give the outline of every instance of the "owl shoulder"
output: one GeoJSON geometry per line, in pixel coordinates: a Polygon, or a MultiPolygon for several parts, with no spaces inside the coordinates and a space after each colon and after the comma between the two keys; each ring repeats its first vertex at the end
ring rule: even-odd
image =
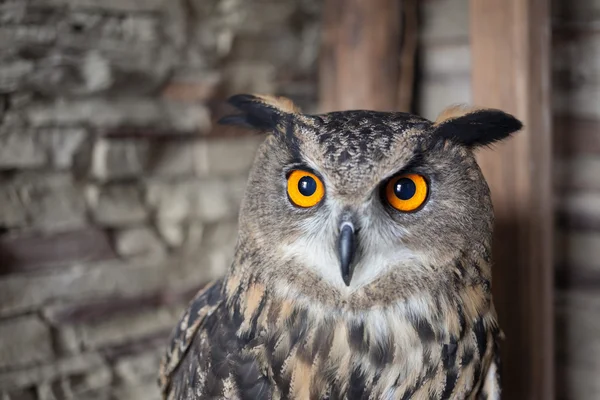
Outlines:
{"type": "Polygon", "coordinates": [[[184,358],[196,334],[207,318],[211,316],[224,302],[224,296],[222,292],[223,280],[218,280],[210,283],[200,290],[190,303],[172,332],[169,340],[166,352],[161,361],[159,371],[159,384],[164,396],[169,388],[172,375],[184,358]]]}

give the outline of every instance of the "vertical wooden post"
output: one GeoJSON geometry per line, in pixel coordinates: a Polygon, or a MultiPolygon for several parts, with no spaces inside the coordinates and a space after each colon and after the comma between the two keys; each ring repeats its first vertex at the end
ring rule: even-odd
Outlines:
{"type": "Polygon", "coordinates": [[[474,103],[479,106],[499,108],[514,114],[524,122],[525,128],[512,139],[490,151],[483,151],[477,156],[491,188],[496,216],[494,243],[494,293],[501,324],[507,338],[502,345],[504,398],[542,400],[554,398],[553,375],[553,271],[552,248],[553,212],[551,180],[551,159],[550,32],[549,0],[470,0],[470,20],[473,67],[472,72],[474,103]]]}
{"type": "Polygon", "coordinates": [[[321,112],[351,109],[395,110],[398,86],[401,16],[400,0],[326,0],[325,4],[320,62],[320,87],[321,112]]]}

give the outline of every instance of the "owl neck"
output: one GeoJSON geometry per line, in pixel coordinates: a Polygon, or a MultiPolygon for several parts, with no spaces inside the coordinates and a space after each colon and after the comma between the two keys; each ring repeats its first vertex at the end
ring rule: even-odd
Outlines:
{"type": "Polygon", "coordinates": [[[444,340],[450,337],[460,337],[464,332],[483,319],[494,326],[496,317],[491,298],[490,278],[482,271],[490,270],[482,257],[475,260],[466,258],[458,259],[437,271],[428,271],[429,276],[413,277],[400,276],[367,286],[349,295],[337,291],[322,280],[308,274],[296,266],[288,266],[286,275],[267,274],[260,271],[273,271],[268,260],[257,253],[238,252],[235,265],[226,278],[224,285],[228,309],[232,317],[238,321],[240,334],[252,336],[261,331],[274,332],[290,326],[298,326],[299,331],[303,331],[302,324],[319,326],[323,324],[344,326],[339,328],[349,332],[359,326],[365,325],[377,330],[368,334],[378,340],[410,328],[419,335],[426,335],[444,340]]]}

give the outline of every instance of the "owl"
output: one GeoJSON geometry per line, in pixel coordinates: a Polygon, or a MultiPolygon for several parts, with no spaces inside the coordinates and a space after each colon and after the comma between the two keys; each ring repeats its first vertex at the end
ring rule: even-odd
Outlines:
{"type": "Polygon", "coordinates": [[[159,381],[165,399],[500,399],[499,343],[501,336],[491,293],[491,249],[493,214],[489,188],[476,162],[473,150],[507,138],[523,126],[515,117],[495,109],[448,108],[435,122],[406,113],[356,110],[314,115],[303,114],[289,99],[255,95],[235,95],[228,101],[240,111],[221,119],[222,123],[246,126],[266,134],[251,169],[240,211],[238,236],[233,263],[224,277],[208,285],[194,298],[174,330],[160,368],[159,381]]]}

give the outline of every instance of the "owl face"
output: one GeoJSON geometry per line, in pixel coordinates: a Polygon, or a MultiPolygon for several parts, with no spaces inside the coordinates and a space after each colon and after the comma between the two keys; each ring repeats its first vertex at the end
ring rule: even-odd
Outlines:
{"type": "Polygon", "coordinates": [[[471,253],[484,257],[488,255],[491,238],[493,216],[488,187],[474,159],[472,148],[499,139],[520,128],[520,123],[503,112],[486,110],[444,118],[434,123],[409,114],[366,111],[346,111],[314,116],[301,114],[287,102],[271,98],[239,95],[231,100],[246,114],[227,119],[229,123],[245,123],[270,132],[257,155],[248,183],[240,214],[240,241],[250,243],[261,254],[262,266],[255,273],[265,276],[284,289],[303,290],[288,282],[301,280],[307,286],[317,282],[341,298],[391,280],[405,288],[415,282],[442,279],[452,261],[462,254],[471,253]]]}

